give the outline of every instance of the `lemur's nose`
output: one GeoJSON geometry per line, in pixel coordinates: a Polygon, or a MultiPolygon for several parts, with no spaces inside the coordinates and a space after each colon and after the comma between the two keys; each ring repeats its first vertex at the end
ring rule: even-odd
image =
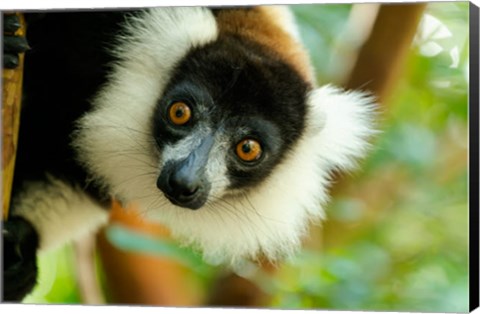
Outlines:
{"type": "Polygon", "coordinates": [[[192,209],[197,209],[204,205],[207,199],[210,188],[210,185],[205,178],[203,171],[194,173],[185,161],[175,166],[171,166],[164,170],[157,181],[157,186],[171,202],[175,205],[192,209]]]}
{"type": "Polygon", "coordinates": [[[213,138],[210,135],[202,140],[198,146],[183,160],[174,160],[166,163],[157,181],[157,186],[173,204],[192,209],[197,209],[204,205],[207,199],[211,185],[208,181],[205,175],[205,167],[207,164],[209,153],[213,144],[213,138]]]}
{"type": "Polygon", "coordinates": [[[168,180],[168,184],[171,190],[175,196],[181,199],[187,200],[193,198],[196,194],[201,188],[201,181],[198,176],[193,176],[189,175],[182,171],[173,172],[168,180]]]}

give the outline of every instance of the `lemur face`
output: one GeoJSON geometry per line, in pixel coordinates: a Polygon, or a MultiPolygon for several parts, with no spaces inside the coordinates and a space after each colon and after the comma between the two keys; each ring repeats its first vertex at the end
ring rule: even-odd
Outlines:
{"type": "Polygon", "coordinates": [[[203,47],[192,50],[176,67],[171,79],[157,104],[153,118],[153,134],[160,153],[161,172],[156,185],[173,204],[192,209],[199,209],[207,202],[214,202],[225,195],[240,193],[256,186],[270,174],[288,151],[292,149],[304,130],[307,92],[311,87],[289,66],[257,44],[236,38],[225,37],[203,47]]]}

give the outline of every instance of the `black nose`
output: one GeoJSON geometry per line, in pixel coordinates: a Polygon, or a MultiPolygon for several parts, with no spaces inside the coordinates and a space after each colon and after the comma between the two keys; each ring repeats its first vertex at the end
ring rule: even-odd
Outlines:
{"type": "Polygon", "coordinates": [[[182,175],[178,172],[171,175],[168,181],[169,188],[174,196],[180,200],[188,201],[196,197],[197,193],[200,192],[201,183],[200,180],[193,179],[182,175]]]}
{"type": "Polygon", "coordinates": [[[169,201],[175,205],[191,209],[197,209],[201,207],[205,204],[210,188],[210,186],[202,173],[193,173],[190,171],[186,171],[187,169],[180,164],[170,164],[165,166],[157,181],[157,186],[164,194],[169,201]]]}
{"type": "Polygon", "coordinates": [[[200,140],[200,144],[192,149],[190,153],[185,159],[168,161],[163,167],[157,182],[157,186],[173,204],[192,209],[198,209],[206,203],[211,186],[205,175],[205,167],[207,164],[209,154],[214,142],[213,136],[209,135],[200,140]]]}

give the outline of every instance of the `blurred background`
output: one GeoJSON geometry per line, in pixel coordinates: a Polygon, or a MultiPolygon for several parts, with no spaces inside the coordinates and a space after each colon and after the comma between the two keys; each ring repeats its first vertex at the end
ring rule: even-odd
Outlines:
{"type": "Polygon", "coordinates": [[[319,84],[333,83],[345,87],[372,91],[380,101],[380,135],[375,139],[372,151],[356,172],[337,176],[332,188],[333,199],[326,209],[328,220],[313,226],[302,250],[294,258],[278,265],[246,264],[231,272],[205,262],[195,252],[179,247],[168,238],[168,232],[160,226],[143,222],[133,209],[114,208],[110,225],[95,237],[83,239],[64,248],[41,256],[39,285],[24,303],[153,304],[172,306],[239,306],[302,309],[468,312],[468,154],[468,100],[469,30],[468,1],[406,4],[324,4],[291,6],[316,69],[319,84]]]}

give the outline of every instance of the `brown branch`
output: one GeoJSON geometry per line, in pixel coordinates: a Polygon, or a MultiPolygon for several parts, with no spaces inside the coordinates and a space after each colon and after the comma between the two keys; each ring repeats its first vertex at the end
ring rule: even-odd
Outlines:
{"type": "MultiPolygon", "coordinates": [[[[19,53],[18,67],[14,69],[3,69],[2,74],[3,83],[2,108],[2,179],[3,219],[7,220],[13,179],[18,137],[18,133],[20,121],[20,111],[22,91],[24,59],[24,53],[19,53]]],[[[26,28],[24,18],[22,14],[18,14],[20,21],[21,27],[15,32],[14,36],[25,36],[26,28]]]]}
{"type": "Polygon", "coordinates": [[[345,85],[346,89],[361,89],[373,92],[381,102],[385,102],[402,69],[423,12],[427,3],[416,3],[414,4],[385,4],[381,5],[370,36],[361,48],[359,52],[357,60],[345,85]]]}
{"type": "Polygon", "coordinates": [[[75,242],[74,249],[75,247],[76,263],[76,271],[77,281],[80,293],[82,304],[89,304],[93,305],[104,304],[105,302],[102,292],[96,277],[95,262],[95,235],[90,235],[75,242]]]}

